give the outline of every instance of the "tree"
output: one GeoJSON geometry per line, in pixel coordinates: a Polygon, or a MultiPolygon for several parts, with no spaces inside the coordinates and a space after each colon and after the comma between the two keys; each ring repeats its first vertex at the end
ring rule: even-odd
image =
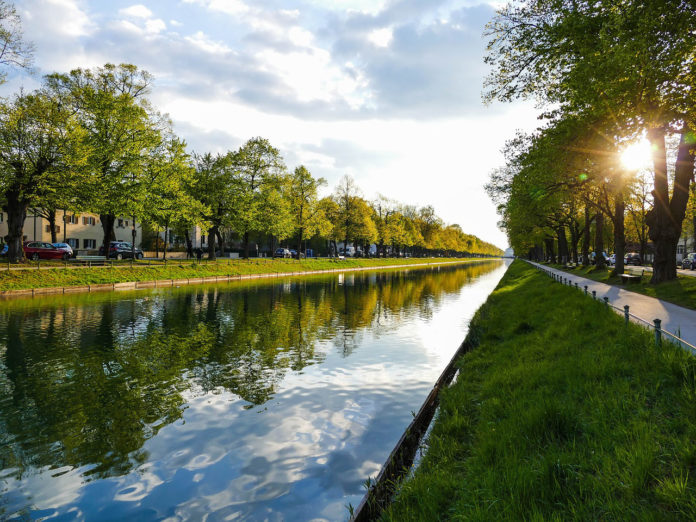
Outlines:
{"type": "Polygon", "coordinates": [[[90,197],[87,203],[91,210],[99,214],[103,230],[103,249],[108,255],[108,246],[114,235],[113,230],[116,216],[127,214],[133,207],[142,184],[139,178],[144,174],[144,165],[151,152],[158,147],[162,140],[161,131],[166,129],[167,122],[153,110],[147,98],[152,79],[149,73],[129,64],[114,65],[108,64],[102,67],[89,70],[76,69],[67,74],[52,74],[47,77],[48,86],[75,112],[85,133],[85,140],[91,152],[89,159],[90,173],[84,187],[90,197]]]}
{"type": "Polygon", "coordinates": [[[534,96],[544,103],[557,104],[556,113],[596,112],[607,114],[631,137],[645,132],[653,147],[654,161],[654,207],[647,214],[648,233],[656,249],[652,279],[653,283],[676,278],[676,244],[681,232],[690,181],[693,176],[696,138],[693,134],[696,102],[696,66],[691,39],[683,37],[696,31],[696,11],[691,2],[676,0],[617,1],[533,0],[529,2],[513,2],[502,8],[487,28],[490,39],[486,61],[494,67],[486,82],[485,98],[505,100],[534,96]],[[672,195],[668,182],[665,137],[674,132],[680,135],[672,195]]]}
{"type": "MultiPolygon", "coordinates": [[[[269,221],[263,219],[264,213],[264,202],[267,206],[278,199],[267,191],[279,188],[279,178],[285,171],[286,167],[278,150],[272,146],[268,140],[260,137],[250,139],[234,153],[229,153],[228,157],[231,165],[235,188],[235,207],[232,216],[233,227],[242,235],[244,246],[244,257],[249,258],[249,236],[251,232],[263,232],[268,230],[269,221]]],[[[270,210],[266,205],[266,211],[270,210]]]]}
{"type": "Polygon", "coordinates": [[[348,241],[354,238],[361,219],[358,206],[358,202],[361,198],[360,188],[352,177],[346,175],[341,178],[334,192],[334,200],[339,208],[336,216],[337,220],[336,224],[343,240],[343,248],[348,248],[348,241]]]}
{"type": "Polygon", "coordinates": [[[302,241],[305,236],[311,237],[316,232],[326,228],[322,221],[324,217],[319,204],[318,191],[319,187],[325,185],[326,181],[322,178],[315,179],[303,165],[296,167],[289,181],[288,195],[290,202],[290,209],[294,222],[294,228],[297,234],[297,253],[302,252],[302,241]]]}
{"type": "Polygon", "coordinates": [[[171,134],[152,151],[144,166],[143,184],[148,190],[139,192],[144,198],[139,205],[138,212],[142,219],[155,224],[165,230],[164,257],[166,259],[167,246],[166,233],[173,228],[190,229],[193,225],[205,225],[204,215],[210,211],[203,203],[193,197],[192,192],[196,182],[194,177],[195,169],[191,166],[189,157],[185,150],[185,143],[171,134]]]}
{"type": "MultiPolygon", "coordinates": [[[[0,0],[0,65],[7,67],[17,67],[26,69],[30,67],[33,59],[33,45],[24,41],[21,26],[21,21],[13,4],[4,0],[0,0]]],[[[4,83],[6,79],[6,71],[0,71],[0,83],[4,83]]]]}
{"type": "Polygon", "coordinates": [[[8,255],[12,263],[24,259],[22,244],[24,224],[28,207],[39,206],[42,199],[59,192],[67,185],[73,186],[84,164],[83,158],[89,153],[82,141],[83,135],[72,114],[53,97],[42,91],[37,91],[31,94],[18,94],[11,102],[0,104],[0,186],[5,202],[4,206],[8,216],[8,255]]]}
{"type": "Polygon", "coordinates": [[[231,222],[230,214],[237,204],[236,200],[237,194],[229,158],[228,156],[214,155],[208,153],[201,155],[194,155],[193,159],[196,173],[195,178],[196,182],[188,184],[188,190],[195,200],[201,204],[204,211],[202,216],[209,226],[208,255],[209,259],[216,259],[215,244],[217,238],[220,244],[221,253],[224,247],[220,230],[231,222]]]}

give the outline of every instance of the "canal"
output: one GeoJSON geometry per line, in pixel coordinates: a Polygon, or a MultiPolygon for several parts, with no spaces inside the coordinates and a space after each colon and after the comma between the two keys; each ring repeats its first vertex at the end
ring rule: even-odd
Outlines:
{"type": "Polygon", "coordinates": [[[0,302],[0,519],[119,520],[224,520],[340,520],[348,518],[347,504],[357,506],[364,492],[364,479],[376,474],[466,333],[469,320],[501,278],[507,266],[498,260],[456,267],[357,273],[150,291],[78,295],[0,302]]]}

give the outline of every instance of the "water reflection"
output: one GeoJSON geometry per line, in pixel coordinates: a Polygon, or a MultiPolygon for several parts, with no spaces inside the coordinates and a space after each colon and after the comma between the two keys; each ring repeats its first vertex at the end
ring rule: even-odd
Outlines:
{"type": "Polygon", "coordinates": [[[214,517],[291,518],[310,507],[319,517],[334,518],[347,495],[359,496],[361,481],[378,468],[405,425],[404,414],[418,407],[441,362],[428,359],[420,345],[399,333],[409,324],[428,323],[448,299],[461,299],[462,288],[494,270],[489,287],[500,277],[501,263],[483,263],[465,267],[415,271],[373,272],[240,285],[187,288],[145,293],[60,297],[1,303],[0,378],[0,489],[5,500],[0,507],[0,515],[43,516],[72,513],[74,517],[188,518],[214,512],[214,517]],[[394,384],[414,378],[411,389],[394,384]]]}

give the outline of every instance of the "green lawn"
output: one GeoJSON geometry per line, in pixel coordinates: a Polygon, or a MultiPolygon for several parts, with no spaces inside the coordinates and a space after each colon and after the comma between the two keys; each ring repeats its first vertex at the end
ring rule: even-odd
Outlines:
{"type": "Polygon", "coordinates": [[[613,285],[620,286],[625,289],[667,301],[691,309],[696,309],[696,277],[678,275],[677,280],[665,282],[655,285],[649,283],[652,273],[646,271],[640,283],[622,283],[619,276],[611,277],[610,270],[596,270],[592,267],[579,266],[574,269],[569,269],[561,265],[547,265],[554,268],[562,270],[597,281],[613,285]]]}
{"type": "MultiPolygon", "coordinates": [[[[60,265],[50,269],[37,269],[38,264],[27,264],[32,270],[0,270],[0,291],[15,289],[72,286],[138,281],[165,280],[248,274],[298,272],[347,268],[371,267],[441,262],[471,262],[477,259],[420,258],[388,259],[347,259],[343,260],[317,259],[298,260],[282,259],[273,260],[260,258],[248,260],[219,260],[215,262],[194,263],[184,260],[171,260],[166,265],[161,262],[149,265],[147,261],[135,262],[131,268],[130,261],[117,262],[111,267],[73,268],[64,268],[60,265]]],[[[41,267],[48,266],[42,262],[41,267]]]]}
{"type": "Polygon", "coordinates": [[[558,285],[521,261],[515,261],[491,296],[474,317],[468,339],[473,349],[459,360],[460,372],[457,382],[443,393],[441,408],[429,440],[429,448],[421,464],[384,516],[384,520],[692,520],[696,509],[696,359],[670,344],[656,349],[652,335],[633,324],[625,326],[622,318],[572,288],[558,285]]]}

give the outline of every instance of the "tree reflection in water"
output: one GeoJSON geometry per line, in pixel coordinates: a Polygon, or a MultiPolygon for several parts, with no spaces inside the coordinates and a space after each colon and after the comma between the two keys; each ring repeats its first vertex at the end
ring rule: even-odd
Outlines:
{"type": "Polygon", "coordinates": [[[143,444],[165,426],[181,418],[191,397],[221,390],[232,392],[252,406],[268,402],[286,374],[321,362],[332,345],[346,358],[359,346],[359,337],[367,331],[376,336],[395,328],[408,316],[429,317],[445,295],[457,292],[472,279],[501,266],[497,263],[480,263],[464,267],[406,271],[350,273],[337,277],[316,277],[269,283],[255,282],[230,286],[190,287],[163,292],[62,297],[1,303],[0,323],[7,325],[0,337],[0,455],[3,477],[20,480],[29,469],[89,466],[91,478],[122,475],[148,459],[143,444]]]}

